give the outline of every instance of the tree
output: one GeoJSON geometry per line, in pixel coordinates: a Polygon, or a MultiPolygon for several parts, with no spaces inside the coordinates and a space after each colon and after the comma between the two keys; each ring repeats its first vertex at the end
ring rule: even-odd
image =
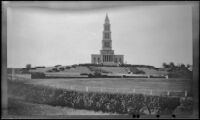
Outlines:
{"type": "Polygon", "coordinates": [[[179,66],[183,69],[186,68],[184,64],[182,64],[179,66]]]}
{"type": "Polygon", "coordinates": [[[169,66],[171,66],[169,67],[173,69],[175,66],[173,62],[170,62],[169,66]]]}
{"type": "Polygon", "coordinates": [[[28,70],[31,68],[31,64],[27,64],[26,67],[27,71],[28,70]]]}
{"type": "Polygon", "coordinates": [[[188,63],[186,67],[189,68],[192,66],[189,64],[188,63]]]}
{"type": "Polygon", "coordinates": [[[168,64],[164,62],[163,65],[162,63],[163,68],[168,68],[170,66],[168,64]]]}

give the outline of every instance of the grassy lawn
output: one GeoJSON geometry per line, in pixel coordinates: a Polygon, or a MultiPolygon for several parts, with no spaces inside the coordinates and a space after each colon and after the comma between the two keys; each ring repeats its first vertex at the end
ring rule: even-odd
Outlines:
{"type": "Polygon", "coordinates": [[[133,90],[131,89],[136,89],[136,93],[137,91],[138,93],[147,91],[147,94],[152,89],[155,94],[159,94],[159,92],[166,92],[167,94],[167,91],[180,91],[184,92],[185,90],[189,91],[190,87],[189,89],[190,83],[189,85],[189,80],[173,79],[152,78],[149,79],[141,78],[84,78],[80,79],[34,79],[27,82],[27,83],[32,84],[40,84],[54,87],[61,88],[65,88],[70,89],[70,86],[73,86],[73,89],[82,90],[86,90],[86,87],[90,87],[89,90],[100,91],[101,88],[108,92],[110,91],[121,92],[130,92],[133,90]],[[115,90],[118,89],[118,91],[115,90]]]}

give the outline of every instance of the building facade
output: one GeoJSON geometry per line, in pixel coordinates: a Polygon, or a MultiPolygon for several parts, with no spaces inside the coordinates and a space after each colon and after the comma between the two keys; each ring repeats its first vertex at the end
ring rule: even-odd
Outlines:
{"type": "Polygon", "coordinates": [[[110,29],[111,27],[109,19],[107,13],[106,15],[105,22],[103,26],[104,26],[103,35],[102,46],[102,50],[100,50],[100,54],[92,54],[91,56],[91,60],[92,64],[96,64],[111,65],[116,65],[123,64],[124,62],[124,55],[116,55],[114,54],[114,50],[112,50],[112,46],[111,33],[111,29],[110,29]]]}

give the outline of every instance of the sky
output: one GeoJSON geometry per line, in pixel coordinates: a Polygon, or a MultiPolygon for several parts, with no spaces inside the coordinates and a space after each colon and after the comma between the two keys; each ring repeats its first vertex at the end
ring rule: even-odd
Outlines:
{"type": "Polygon", "coordinates": [[[73,11],[69,10],[60,10],[32,7],[9,7],[7,10],[7,67],[25,67],[27,63],[33,66],[44,66],[67,65],[86,63],[91,63],[91,54],[99,54],[101,49],[103,26],[107,12],[111,25],[111,29],[112,47],[115,53],[116,54],[124,54],[124,61],[129,64],[151,65],[157,67],[161,67],[163,62],[167,63],[172,62],[176,64],[192,64],[192,9],[190,5],[158,5],[152,6],[140,6],[138,7],[132,6],[112,8],[113,7],[108,8],[91,10],[77,10],[73,11]]]}

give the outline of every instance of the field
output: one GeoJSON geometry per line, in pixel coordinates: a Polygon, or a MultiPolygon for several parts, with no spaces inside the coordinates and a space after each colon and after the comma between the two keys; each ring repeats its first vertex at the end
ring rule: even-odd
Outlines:
{"type": "Polygon", "coordinates": [[[101,78],[61,79],[23,79],[17,78],[13,80],[9,80],[9,87],[8,92],[11,99],[9,104],[13,107],[9,111],[13,114],[23,114],[23,112],[26,114],[49,114],[53,113],[58,114],[74,114],[85,114],[83,113],[92,114],[102,114],[106,113],[110,114],[114,113],[121,114],[127,114],[130,107],[133,111],[136,115],[139,111],[142,114],[155,114],[160,110],[162,114],[171,113],[180,105],[179,100],[180,95],[175,95],[176,97],[167,97],[172,95],[173,92],[182,91],[189,90],[189,80],[177,79],[146,79],[142,78],[138,79],[128,78],[101,78]],[[169,96],[158,96],[163,95],[163,91],[170,91],[170,94],[166,94],[169,96]],[[30,113],[26,113],[26,109],[30,109],[30,113]],[[146,94],[150,94],[146,92],[151,92],[151,95],[143,95],[146,94]],[[82,112],[81,109],[85,109],[82,112]],[[122,93],[124,94],[117,94],[122,93]],[[51,112],[56,111],[58,112],[51,112]]]}
{"type": "Polygon", "coordinates": [[[189,92],[190,88],[190,83],[189,85],[190,80],[184,79],[186,80],[180,79],[172,79],[152,78],[147,79],[143,78],[82,78],[80,79],[34,79],[27,81],[27,84],[41,84],[46,86],[50,86],[58,88],[70,89],[74,89],[80,91],[89,91],[108,92],[131,93],[135,92],[136,93],[140,93],[156,95],[165,94],[180,93],[181,95],[185,95],[185,91],[189,92]]]}

